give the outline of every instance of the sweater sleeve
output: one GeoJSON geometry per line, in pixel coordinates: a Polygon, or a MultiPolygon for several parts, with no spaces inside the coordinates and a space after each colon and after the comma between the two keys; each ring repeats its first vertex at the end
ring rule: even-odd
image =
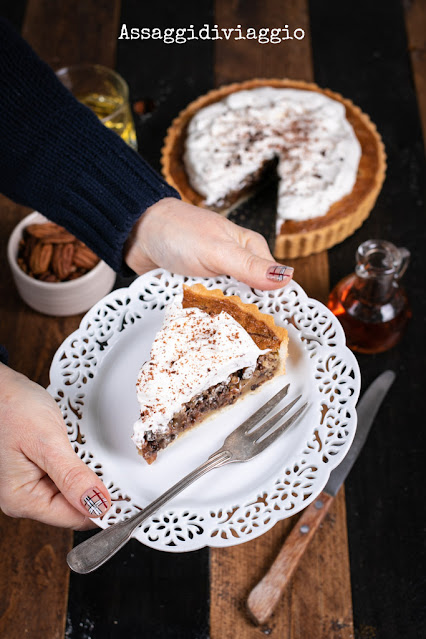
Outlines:
{"type": "Polygon", "coordinates": [[[4,20],[0,19],[0,191],[15,201],[36,209],[52,220],[65,227],[83,241],[116,271],[123,267],[123,246],[134,223],[147,208],[164,197],[179,197],[178,193],[171,187],[134,151],[115,133],[107,129],[89,109],[78,102],[60,82],[49,66],[39,59],[32,49],[4,20]]]}

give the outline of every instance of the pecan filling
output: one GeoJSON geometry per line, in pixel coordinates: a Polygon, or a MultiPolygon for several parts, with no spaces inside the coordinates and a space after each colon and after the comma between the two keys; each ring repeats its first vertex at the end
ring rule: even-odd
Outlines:
{"type": "Polygon", "coordinates": [[[210,413],[222,407],[233,404],[244,392],[255,390],[258,386],[273,377],[279,363],[279,355],[277,351],[271,351],[259,357],[255,369],[250,377],[245,378],[244,374],[246,369],[242,369],[232,374],[228,380],[211,387],[193,398],[187,403],[183,405],[180,411],[176,413],[168,425],[167,430],[157,434],[151,430],[146,431],[144,441],[140,453],[149,464],[155,461],[158,451],[168,446],[183,431],[191,427],[200,421],[210,413]]]}

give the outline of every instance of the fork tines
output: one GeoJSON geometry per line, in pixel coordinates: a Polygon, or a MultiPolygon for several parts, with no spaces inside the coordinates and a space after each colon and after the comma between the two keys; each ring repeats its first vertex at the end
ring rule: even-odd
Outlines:
{"type": "MultiPolygon", "coordinates": [[[[257,453],[261,452],[271,444],[296,421],[309,404],[306,402],[287,420],[276,428],[262,439],[262,436],[269,431],[263,427],[267,425],[262,425],[258,430],[263,432],[255,441],[257,448],[257,453]]],[[[275,426],[276,426],[283,414],[287,413],[302,396],[299,396],[279,413],[268,421],[269,425],[269,430],[275,426]]],[[[257,437],[258,433],[259,432],[254,431],[257,437]]]]}
{"type": "Polygon", "coordinates": [[[253,427],[258,425],[264,417],[266,417],[275,407],[288,393],[290,387],[290,383],[285,386],[281,390],[262,406],[242,424],[235,431],[243,431],[246,435],[253,427]]]}
{"type": "Polygon", "coordinates": [[[291,417],[282,423],[282,418],[297,404],[303,395],[298,396],[284,407],[278,412],[265,421],[262,420],[273,412],[274,409],[289,392],[290,384],[288,384],[283,388],[267,402],[247,420],[237,428],[233,433],[239,437],[245,437],[254,446],[256,455],[267,447],[293,424],[307,407],[309,403],[304,403],[291,417]]]}
{"type": "Polygon", "coordinates": [[[261,438],[264,435],[276,425],[282,417],[284,417],[299,400],[302,396],[301,394],[288,404],[276,414],[256,428],[252,426],[250,429],[246,429],[245,433],[255,436],[254,442],[258,442],[261,438]]]}

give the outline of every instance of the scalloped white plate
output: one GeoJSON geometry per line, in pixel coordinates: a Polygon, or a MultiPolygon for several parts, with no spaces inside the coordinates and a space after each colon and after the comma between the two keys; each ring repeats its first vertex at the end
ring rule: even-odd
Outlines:
{"type": "Polygon", "coordinates": [[[68,436],[77,454],[102,478],[112,497],[113,507],[97,523],[104,528],[144,507],[219,448],[227,434],[251,414],[285,383],[291,383],[290,399],[300,392],[310,405],[300,419],[268,449],[252,461],[216,469],[199,480],[138,529],[136,539],[151,547],[172,552],[183,552],[207,546],[228,546],[245,542],[266,532],[279,520],[295,514],[315,499],[325,485],[331,471],[347,453],[356,430],[356,404],[361,383],[356,359],[346,346],[343,330],[334,315],[322,304],[309,298],[295,282],[275,292],[253,290],[227,276],[209,279],[181,277],[159,269],[138,278],[130,287],[114,291],[94,306],[84,317],[78,330],[66,339],[55,355],[51,366],[49,391],[60,406],[68,429],[68,436]],[[153,340],[162,323],[165,306],[181,291],[182,283],[201,281],[209,288],[219,288],[227,294],[238,294],[244,302],[256,303],[261,310],[273,314],[276,323],[288,327],[290,341],[286,376],[263,385],[260,390],[184,435],[158,455],[157,461],[149,467],[138,454],[131,438],[133,424],[138,415],[135,385],[139,368],[148,357],[153,340]]]}

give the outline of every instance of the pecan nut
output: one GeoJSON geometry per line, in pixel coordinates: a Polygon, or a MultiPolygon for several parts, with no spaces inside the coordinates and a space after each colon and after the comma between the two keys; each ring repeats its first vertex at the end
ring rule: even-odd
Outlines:
{"type": "Polygon", "coordinates": [[[74,260],[74,264],[79,268],[83,268],[89,270],[93,268],[99,261],[98,256],[85,245],[80,242],[75,245],[74,260]]]}
{"type": "Polygon", "coordinates": [[[25,229],[29,235],[38,239],[42,239],[46,237],[53,232],[58,228],[56,224],[52,222],[48,222],[44,223],[37,223],[26,226],[25,229]]]}
{"type": "Polygon", "coordinates": [[[68,277],[75,269],[73,262],[74,248],[73,243],[69,243],[65,244],[55,244],[53,251],[52,261],[51,264],[53,272],[60,281],[68,277]]]}
{"type": "Polygon", "coordinates": [[[72,242],[74,240],[74,236],[61,226],[51,222],[45,223],[27,225],[26,230],[29,235],[36,239],[55,244],[60,243],[72,242]]]}
{"type": "Polygon", "coordinates": [[[52,244],[48,243],[37,243],[33,248],[30,256],[29,263],[30,271],[35,275],[39,275],[47,271],[52,257],[53,249],[52,244]]]}

